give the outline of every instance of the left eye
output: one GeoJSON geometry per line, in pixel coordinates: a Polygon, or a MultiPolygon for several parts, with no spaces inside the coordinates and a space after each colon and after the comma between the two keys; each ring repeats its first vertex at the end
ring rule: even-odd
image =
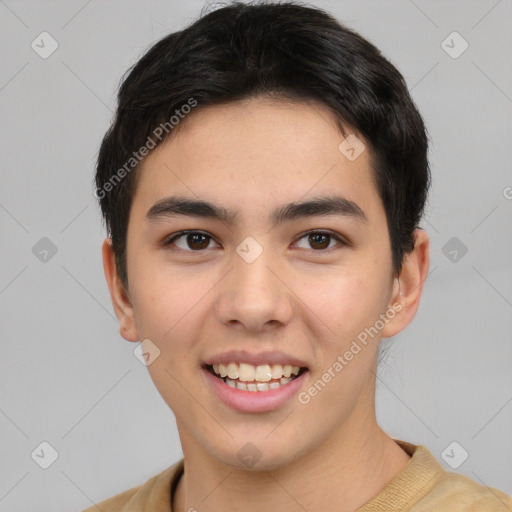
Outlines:
{"type": "MultiPolygon", "coordinates": [[[[190,252],[197,252],[209,248],[210,242],[214,240],[210,235],[197,231],[188,231],[179,233],[164,243],[165,246],[174,245],[182,250],[190,252]],[[180,240],[181,244],[175,242],[180,240]]],[[[348,245],[345,241],[335,234],[327,231],[311,231],[298,239],[296,243],[307,238],[307,243],[317,252],[330,248],[330,242],[335,241],[342,245],[348,245]]]]}
{"type": "Polygon", "coordinates": [[[307,239],[307,243],[309,243],[317,252],[325,249],[329,248],[330,241],[337,241],[341,245],[346,245],[346,242],[338,236],[333,233],[324,231],[312,231],[302,236],[298,241],[305,239],[307,239]]]}

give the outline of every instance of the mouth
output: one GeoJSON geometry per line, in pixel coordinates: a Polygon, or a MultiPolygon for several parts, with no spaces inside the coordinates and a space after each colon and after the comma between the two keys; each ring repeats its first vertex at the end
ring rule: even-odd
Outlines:
{"type": "Polygon", "coordinates": [[[230,362],[227,364],[207,364],[203,366],[205,370],[231,388],[243,391],[256,392],[266,392],[284,387],[307,371],[307,367],[292,366],[291,364],[270,364],[256,365],[244,363],[230,362]]]}

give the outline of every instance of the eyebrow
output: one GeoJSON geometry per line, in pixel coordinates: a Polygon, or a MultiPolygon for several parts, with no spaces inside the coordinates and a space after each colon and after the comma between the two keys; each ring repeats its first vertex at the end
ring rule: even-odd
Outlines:
{"type": "MultiPolygon", "coordinates": [[[[352,217],[367,223],[367,218],[364,212],[356,203],[341,196],[323,196],[300,202],[294,202],[282,205],[272,211],[269,218],[273,226],[297,219],[317,216],[334,215],[352,217]]],[[[225,208],[206,201],[177,196],[170,196],[157,201],[148,211],[146,216],[150,221],[163,219],[168,217],[183,216],[192,216],[217,220],[231,226],[235,223],[237,216],[236,210],[225,208]]]]}

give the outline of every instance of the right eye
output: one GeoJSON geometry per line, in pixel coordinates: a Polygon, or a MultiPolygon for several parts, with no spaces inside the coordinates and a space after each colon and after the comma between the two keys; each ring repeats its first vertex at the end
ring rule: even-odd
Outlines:
{"type": "Polygon", "coordinates": [[[179,250],[187,252],[199,252],[207,249],[213,239],[212,236],[199,231],[187,230],[176,234],[163,244],[165,245],[163,246],[172,248],[174,244],[179,250]],[[181,245],[175,242],[179,240],[181,245]]]}

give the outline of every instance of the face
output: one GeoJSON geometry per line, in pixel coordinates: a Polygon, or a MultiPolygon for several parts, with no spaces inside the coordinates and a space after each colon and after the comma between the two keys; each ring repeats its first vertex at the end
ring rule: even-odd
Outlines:
{"type": "Polygon", "coordinates": [[[328,110],[321,105],[256,99],[221,106],[207,107],[188,116],[172,138],[152,151],[143,162],[131,208],[127,240],[127,265],[129,288],[124,305],[117,308],[122,334],[129,341],[147,340],[159,354],[147,368],[157,388],[176,417],[184,451],[194,449],[229,466],[247,466],[247,455],[260,458],[258,468],[275,468],[306,455],[324,442],[350,433],[349,425],[364,430],[363,420],[372,417],[374,410],[374,373],[379,337],[396,334],[410,319],[411,313],[401,299],[399,281],[392,276],[392,257],[385,213],[374,183],[368,148],[354,160],[338,148],[343,140],[328,110]],[[314,201],[309,208],[299,206],[314,201]]]}

